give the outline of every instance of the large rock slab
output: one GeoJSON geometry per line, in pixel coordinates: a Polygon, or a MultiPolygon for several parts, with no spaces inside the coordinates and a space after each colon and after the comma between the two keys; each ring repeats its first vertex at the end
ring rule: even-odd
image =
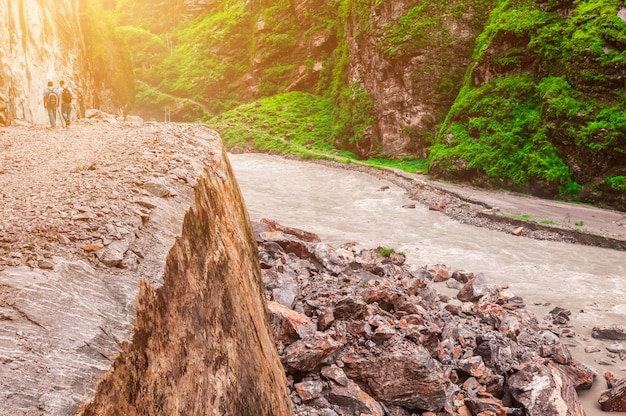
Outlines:
{"type": "Polygon", "coordinates": [[[592,330],[592,337],[598,339],[621,340],[626,340],[626,325],[615,325],[599,324],[594,326],[592,330]]]}
{"type": "Polygon", "coordinates": [[[78,404],[92,393],[98,375],[106,370],[119,348],[117,341],[129,337],[131,328],[127,323],[132,320],[134,296],[137,292],[136,281],[106,276],[84,262],[69,262],[60,260],[53,270],[40,270],[21,267],[0,272],[0,322],[0,415],[40,414],[53,415],[75,414],[78,404]]]}
{"type": "MultiPolygon", "coordinates": [[[[154,414],[205,415],[212,414],[235,415],[251,414],[279,416],[293,414],[285,374],[272,339],[261,276],[256,242],[242,197],[223,148],[217,145],[211,151],[212,160],[204,170],[195,189],[195,206],[186,213],[181,234],[167,256],[162,286],[156,289],[143,279],[137,301],[137,316],[132,340],[124,344],[111,369],[99,383],[93,400],[85,406],[81,415],[149,415],[154,414]]],[[[211,141],[216,139],[210,135],[206,139],[211,141]]]]}

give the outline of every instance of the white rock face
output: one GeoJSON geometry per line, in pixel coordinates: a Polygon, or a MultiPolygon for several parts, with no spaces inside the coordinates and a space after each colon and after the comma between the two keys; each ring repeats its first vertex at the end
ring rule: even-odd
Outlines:
{"type": "Polygon", "coordinates": [[[43,91],[49,81],[53,81],[56,88],[63,79],[74,91],[74,110],[80,113],[90,100],[88,92],[93,84],[92,77],[86,57],[86,48],[81,29],[81,11],[84,16],[84,3],[71,0],[0,0],[0,90],[0,125],[8,125],[15,121],[24,121],[37,124],[47,124],[47,114],[43,106],[43,91]]]}

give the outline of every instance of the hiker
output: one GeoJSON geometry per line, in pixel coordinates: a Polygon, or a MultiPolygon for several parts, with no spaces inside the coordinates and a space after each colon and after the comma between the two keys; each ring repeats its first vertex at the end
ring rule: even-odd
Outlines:
{"type": "Polygon", "coordinates": [[[65,85],[64,81],[60,81],[61,110],[61,114],[65,123],[64,123],[67,128],[70,124],[71,114],[71,105],[73,97],[73,93],[69,87],[65,85]]]}
{"type": "Polygon", "coordinates": [[[52,81],[48,81],[47,87],[44,89],[43,96],[43,103],[45,108],[47,109],[51,128],[56,128],[56,116],[57,110],[59,106],[59,91],[54,88],[52,81]]]}

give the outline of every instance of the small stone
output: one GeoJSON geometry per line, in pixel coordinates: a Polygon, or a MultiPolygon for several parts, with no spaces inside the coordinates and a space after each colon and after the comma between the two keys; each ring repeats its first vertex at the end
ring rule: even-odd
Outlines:
{"type": "Polygon", "coordinates": [[[142,198],[137,200],[134,202],[141,206],[149,209],[153,209],[157,207],[158,206],[146,198],[142,198]]]}
{"type": "Polygon", "coordinates": [[[83,250],[87,252],[94,252],[102,249],[103,247],[99,245],[94,244],[90,244],[83,247],[83,250]]]}
{"type": "Polygon", "coordinates": [[[441,203],[429,206],[429,210],[437,211],[440,212],[444,210],[447,205],[447,203],[445,202],[441,202],[441,203]]]}
{"type": "Polygon", "coordinates": [[[43,260],[39,260],[38,265],[39,268],[46,270],[50,270],[54,269],[54,264],[52,261],[45,259],[43,260]]]}

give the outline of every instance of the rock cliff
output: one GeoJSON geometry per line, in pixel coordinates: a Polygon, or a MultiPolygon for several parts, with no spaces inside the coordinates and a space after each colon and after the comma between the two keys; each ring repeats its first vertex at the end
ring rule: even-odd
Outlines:
{"type": "Polygon", "coordinates": [[[60,80],[64,80],[79,94],[76,109],[84,109],[83,104],[92,104],[82,95],[92,87],[93,83],[86,54],[86,48],[82,34],[82,26],[84,22],[80,15],[84,13],[85,1],[62,0],[58,1],[46,0],[2,0],[0,4],[0,19],[3,23],[0,27],[0,124],[9,125],[13,119],[45,124],[47,116],[42,104],[42,92],[48,81],[53,81],[57,87],[60,80]]]}
{"type": "Polygon", "coordinates": [[[346,27],[349,56],[348,81],[350,85],[358,85],[366,91],[373,103],[373,124],[364,137],[365,141],[357,144],[362,155],[375,154],[378,145],[384,154],[394,156],[411,153],[424,157],[438,125],[443,121],[461,86],[474,47],[475,41],[486,21],[493,1],[469,2],[456,1],[424,4],[410,0],[400,1],[354,2],[346,27]]]}
{"type": "Polygon", "coordinates": [[[230,415],[291,415],[291,406],[284,372],[276,352],[270,332],[256,245],[245,205],[224,152],[216,152],[213,162],[204,171],[196,188],[195,207],[185,214],[182,232],[167,256],[163,285],[155,290],[146,281],[142,281],[136,307],[137,317],[131,342],[124,344],[109,373],[100,381],[93,401],[84,408],[83,415],[113,415],[122,413],[128,415],[178,414],[191,415],[217,414],[230,415]]]}

